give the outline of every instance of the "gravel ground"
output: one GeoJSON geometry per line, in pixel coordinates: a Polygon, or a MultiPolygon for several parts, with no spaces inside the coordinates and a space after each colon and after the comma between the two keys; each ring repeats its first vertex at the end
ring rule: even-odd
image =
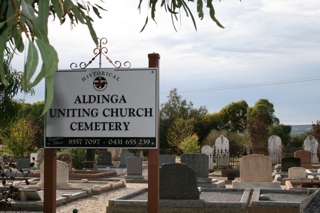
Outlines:
{"type": "Polygon", "coordinates": [[[78,209],[78,213],[104,213],[106,212],[106,208],[108,205],[108,200],[111,199],[121,196],[125,195],[136,190],[147,187],[147,184],[143,184],[139,183],[140,184],[130,183],[126,183],[126,187],[121,189],[116,190],[104,193],[87,198],[78,200],[62,206],[56,207],[57,213],[72,213],[74,209],[78,209]]]}

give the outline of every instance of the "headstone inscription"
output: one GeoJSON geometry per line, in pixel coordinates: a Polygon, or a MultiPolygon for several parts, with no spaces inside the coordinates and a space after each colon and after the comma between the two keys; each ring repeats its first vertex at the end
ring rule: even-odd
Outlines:
{"type": "Polygon", "coordinates": [[[300,158],[301,163],[301,167],[308,169],[312,168],[311,156],[311,152],[310,151],[300,150],[295,152],[294,153],[294,157],[299,158],[300,158]]]}
{"type": "Polygon", "coordinates": [[[281,171],[284,172],[288,172],[288,169],[292,167],[301,167],[301,162],[300,158],[294,157],[284,157],[286,158],[282,158],[281,167],[281,171]]]}
{"type": "Polygon", "coordinates": [[[181,200],[188,199],[199,199],[200,196],[199,193],[195,171],[186,165],[181,163],[174,163],[172,164],[163,164],[160,168],[160,182],[159,195],[160,199],[177,199],[181,200]]]}
{"type": "Polygon", "coordinates": [[[122,168],[126,168],[127,164],[127,158],[132,157],[134,157],[134,153],[126,152],[122,152],[120,156],[120,166],[118,167],[122,168]]]}
{"type": "Polygon", "coordinates": [[[208,169],[211,170],[213,169],[213,149],[212,147],[208,145],[204,145],[201,149],[201,153],[206,154],[208,157],[208,169]]]}
{"type": "Polygon", "coordinates": [[[315,138],[314,136],[310,135],[305,139],[304,144],[304,149],[307,151],[311,152],[311,159],[312,163],[316,164],[320,162],[319,161],[317,154],[318,146],[318,142],[315,138]]]}
{"type": "Polygon", "coordinates": [[[281,162],[282,152],[281,148],[282,144],[281,138],[279,136],[273,135],[269,137],[268,142],[268,148],[269,156],[270,156],[272,160],[272,164],[279,164],[281,162]]]}
{"type": "Polygon", "coordinates": [[[214,149],[214,158],[217,166],[221,167],[225,167],[229,166],[229,141],[227,138],[222,135],[216,139],[215,142],[213,149],[214,149]]]}

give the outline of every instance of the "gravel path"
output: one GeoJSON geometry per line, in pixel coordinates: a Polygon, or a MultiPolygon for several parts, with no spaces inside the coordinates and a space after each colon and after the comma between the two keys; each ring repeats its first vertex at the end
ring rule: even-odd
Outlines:
{"type": "Polygon", "coordinates": [[[56,208],[57,212],[58,213],[72,213],[74,209],[78,209],[78,213],[106,213],[106,208],[108,204],[108,200],[111,199],[121,196],[142,188],[146,188],[148,184],[144,184],[138,183],[140,184],[132,183],[126,183],[126,187],[116,190],[104,193],[87,198],[78,200],[64,205],[56,208]]]}

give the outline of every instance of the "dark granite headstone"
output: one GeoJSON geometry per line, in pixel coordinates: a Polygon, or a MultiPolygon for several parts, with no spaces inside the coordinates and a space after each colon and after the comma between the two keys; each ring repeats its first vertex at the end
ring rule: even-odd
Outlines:
{"type": "Polygon", "coordinates": [[[301,160],[300,158],[292,157],[285,157],[287,158],[282,158],[281,169],[282,172],[288,172],[288,169],[292,167],[301,167],[301,160]]]}
{"type": "Polygon", "coordinates": [[[19,158],[21,159],[17,159],[17,161],[16,168],[19,169],[29,169],[30,167],[30,159],[28,158],[19,158]]]}
{"type": "Polygon", "coordinates": [[[208,155],[204,154],[197,153],[195,154],[182,154],[181,157],[181,163],[183,163],[195,170],[196,176],[198,178],[208,178],[209,171],[208,164],[209,160],[207,159],[209,158],[208,155]]]}
{"type": "Polygon", "coordinates": [[[240,177],[240,170],[238,169],[222,169],[221,172],[222,175],[220,176],[224,177],[228,177],[228,180],[233,180],[237,177],[240,177]]]}
{"type": "Polygon", "coordinates": [[[84,165],[85,169],[96,169],[95,153],[95,150],[93,149],[87,149],[86,152],[86,162],[85,160],[84,165]]]}
{"type": "Polygon", "coordinates": [[[98,155],[97,166],[113,166],[112,161],[112,153],[106,150],[103,150],[99,151],[98,155]]]}
{"type": "Polygon", "coordinates": [[[199,199],[200,195],[199,196],[199,191],[197,185],[197,181],[195,171],[184,164],[176,163],[171,164],[163,164],[160,170],[160,186],[159,195],[160,199],[177,199],[181,200],[190,199],[199,199]]]}

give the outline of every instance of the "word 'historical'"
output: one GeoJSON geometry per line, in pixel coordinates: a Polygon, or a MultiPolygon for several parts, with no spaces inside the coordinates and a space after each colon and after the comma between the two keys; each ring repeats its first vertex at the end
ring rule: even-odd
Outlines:
{"type": "MultiPolygon", "coordinates": [[[[85,108],[72,108],[54,109],[50,109],[48,113],[51,118],[86,118],[93,117],[116,118],[122,118],[127,117],[131,118],[138,117],[153,117],[153,108],[121,108],[109,107],[101,109],[97,108],[83,107],[85,108]]],[[[109,121],[101,121],[85,122],[87,121],[76,122],[74,121],[70,123],[70,129],[73,131],[128,131],[129,129],[130,122],[121,121],[123,122],[109,121]]],[[[73,104],[126,104],[127,102],[124,95],[120,96],[116,95],[84,95],[80,96],[77,96],[73,104]]]]}

